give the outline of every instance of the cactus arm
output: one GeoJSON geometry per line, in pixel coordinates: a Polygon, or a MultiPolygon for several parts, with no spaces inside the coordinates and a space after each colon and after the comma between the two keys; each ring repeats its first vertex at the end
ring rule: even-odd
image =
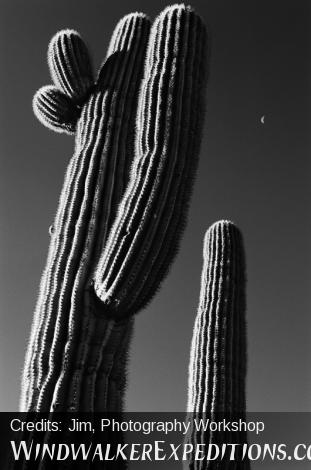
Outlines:
{"type": "Polygon", "coordinates": [[[48,63],[52,79],[56,86],[66,95],[74,101],[78,105],[84,102],[85,98],[88,94],[94,82],[92,65],[87,47],[78,33],[73,30],[67,29],[59,32],[55,35],[49,45],[48,52],[48,63]]]}
{"type": "MultiPolygon", "coordinates": [[[[134,146],[129,144],[134,132],[135,105],[143,69],[143,62],[149,31],[149,20],[142,14],[129,15],[119,22],[109,48],[114,57],[110,55],[101,70],[96,87],[81,110],[81,114],[76,126],[76,146],[74,155],[69,164],[53,228],[48,259],[43,277],[25,365],[21,409],[26,410],[32,409],[45,410],[50,408],[56,380],[62,364],[62,356],[64,347],[71,358],[79,342],[79,334],[85,339],[85,331],[78,332],[81,325],[85,328],[92,317],[87,296],[90,270],[95,257],[105,239],[128,177],[126,173],[131,164],[134,146]],[[82,307],[85,301],[86,309],[82,307]]],[[[86,361],[82,359],[80,375],[83,375],[86,361]]],[[[86,352],[92,340],[88,339],[83,347],[86,352]]],[[[58,42],[61,36],[59,33],[52,42],[58,42]]],[[[84,353],[79,352],[78,356],[82,358],[84,353]]],[[[56,49],[50,47],[49,51],[56,49]]]]}
{"type": "Polygon", "coordinates": [[[41,88],[36,94],[33,101],[33,108],[36,115],[40,122],[56,132],[64,132],[70,134],[74,134],[77,120],[79,115],[79,111],[66,94],[62,93],[56,86],[48,85],[41,88]]]}
{"type": "MultiPolygon", "coordinates": [[[[245,394],[246,370],[245,266],[245,257],[242,236],[239,230],[233,223],[226,221],[220,221],[211,226],[206,234],[204,244],[204,258],[201,283],[200,301],[194,327],[191,349],[189,369],[188,392],[188,403],[187,407],[190,421],[194,418],[209,418],[211,422],[225,419],[229,421],[238,417],[245,420],[246,405],[245,394]]],[[[244,433],[233,432],[229,435],[225,433],[197,432],[193,426],[187,438],[194,444],[203,444],[215,443],[220,444],[224,442],[237,443],[245,442],[246,437],[244,433]]],[[[202,468],[202,462],[192,460],[184,467],[197,470],[202,468]]],[[[239,468],[248,469],[250,462],[246,461],[240,464],[239,468]]],[[[228,462],[223,461],[218,468],[227,468],[228,462]]],[[[215,468],[211,465],[204,468],[215,468]]]]}
{"type": "Polygon", "coordinates": [[[196,166],[202,125],[202,108],[206,75],[205,65],[207,48],[205,28],[201,20],[189,6],[177,5],[168,8],[161,13],[152,27],[147,55],[145,73],[140,95],[138,110],[136,151],[130,183],[121,203],[117,217],[95,272],[95,292],[113,318],[123,318],[135,312],[149,301],[159,286],[177,249],[186,213],[196,166]]]}

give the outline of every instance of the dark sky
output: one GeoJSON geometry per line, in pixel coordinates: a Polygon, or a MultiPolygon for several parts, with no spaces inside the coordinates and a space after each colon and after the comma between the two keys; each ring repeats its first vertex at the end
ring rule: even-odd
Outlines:
{"type": "MultiPolygon", "coordinates": [[[[244,233],[248,270],[248,409],[252,411],[311,410],[311,312],[310,119],[310,5],[309,0],[263,0],[196,0],[191,3],[208,23],[212,41],[212,47],[206,118],[200,164],[187,227],[178,257],[163,287],[149,307],[138,315],[131,353],[127,410],[148,410],[181,411],[185,409],[190,340],[199,296],[203,236],[209,225],[221,218],[232,219],[244,233]]],[[[48,0],[1,0],[0,7],[0,235],[0,286],[0,410],[17,410],[20,375],[41,273],[45,261],[49,241],[48,228],[53,220],[67,162],[73,151],[74,139],[48,131],[33,116],[31,105],[32,97],[37,88],[50,82],[46,60],[47,43],[57,30],[69,27],[79,31],[88,44],[97,66],[104,56],[113,27],[121,16],[132,11],[145,11],[153,18],[167,3],[163,1],[145,0],[112,1],[48,0]]]]}

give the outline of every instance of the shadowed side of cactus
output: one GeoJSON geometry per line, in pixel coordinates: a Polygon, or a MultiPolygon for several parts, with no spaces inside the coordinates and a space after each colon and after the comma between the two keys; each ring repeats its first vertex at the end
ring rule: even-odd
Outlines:
{"type": "Polygon", "coordinates": [[[35,410],[110,411],[121,406],[125,380],[126,353],[133,324],[132,315],[151,299],[164,277],[176,251],[184,222],[197,160],[201,135],[206,72],[206,36],[204,24],[189,6],[175,5],[164,10],[154,23],[145,55],[150,23],[143,14],[128,15],[120,22],[113,35],[106,60],[94,84],[90,77],[90,59],[85,60],[87,49],[74,32],[67,30],[55,36],[49,48],[49,62],[54,85],[39,90],[34,99],[34,109],[41,121],[58,131],[75,132],[75,152],[69,164],[53,228],[47,264],[42,278],[39,297],[26,359],[21,407],[22,411],[35,410]]]}
{"type": "MultiPolygon", "coordinates": [[[[205,444],[242,443],[246,442],[246,434],[242,432],[233,432],[227,431],[217,432],[197,430],[194,420],[198,423],[202,420],[219,421],[225,419],[229,422],[240,418],[245,420],[246,406],[245,392],[246,370],[246,325],[245,312],[246,308],[245,293],[245,260],[242,236],[239,230],[233,223],[226,221],[220,221],[211,226],[206,234],[204,244],[204,260],[201,281],[200,301],[194,327],[190,358],[188,388],[188,418],[192,424],[187,440],[194,445],[205,444]]],[[[228,454],[221,462],[212,462],[190,460],[185,467],[192,470],[215,469],[249,469],[249,462],[228,461],[228,454]]]]}

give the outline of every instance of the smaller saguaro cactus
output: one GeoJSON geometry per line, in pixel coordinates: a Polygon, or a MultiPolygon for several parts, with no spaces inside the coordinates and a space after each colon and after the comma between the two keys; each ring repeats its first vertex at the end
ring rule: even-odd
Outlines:
{"type": "MultiPolygon", "coordinates": [[[[245,260],[242,236],[238,228],[231,221],[219,221],[212,225],[205,235],[203,256],[204,260],[201,281],[200,301],[194,327],[189,368],[188,393],[188,403],[187,408],[189,421],[200,419],[214,421],[225,419],[231,421],[235,418],[245,419],[246,404],[245,395],[246,365],[246,324],[245,313],[246,309],[245,290],[245,260]]],[[[246,442],[246,434],[242,432],[219,432],[197,431],[194,425],[186,439],[193,444],[205,444],[242,443],[246,442]]],[[[227,455],[222,462],[217,461],[197,461],[190,459],[185,468],[193,470],[220,469],[239,469],[248,470],[249,462],[228,461],[227,455]]]]}

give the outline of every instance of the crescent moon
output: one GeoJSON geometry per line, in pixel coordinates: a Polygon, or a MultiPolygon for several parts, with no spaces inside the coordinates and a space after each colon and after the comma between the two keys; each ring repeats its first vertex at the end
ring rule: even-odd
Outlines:
{"type": "Polygon", "coordinates": [[[261,123],[264,124],[265,115],[264,114],[261,118],[261,123]]]}

